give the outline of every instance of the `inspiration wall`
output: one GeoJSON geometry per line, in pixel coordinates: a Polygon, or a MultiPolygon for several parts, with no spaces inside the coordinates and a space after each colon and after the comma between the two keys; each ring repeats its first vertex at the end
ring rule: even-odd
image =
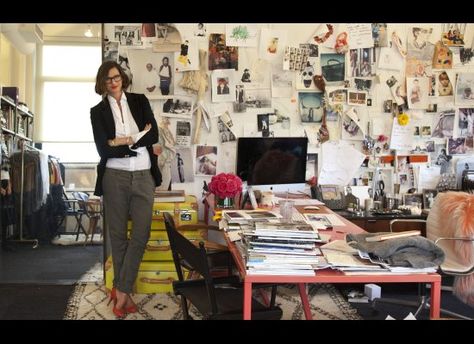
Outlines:
{"type": "Polygon", "coordinates": [[[474,169],[473,148],[474,92],[474,63],[472,56],[473,25],[457,23],[409,24],[378,23],[356,24],[297,23],[291,24],[233,24],[201,23],[171,24],[141,23],[133,24],[109,23],[104,26],[104,59],[116,59],[132,77],[131,92],[145,93],[150,100],[160,129],[159,162],[166,179],[168,174],[174,189],[183,189],[192,194],[201,196],[203,183],[219,172],[235,172],[236,138],[241,137],[294,137],[307,136],[309,140],[307,178],[314,176],[330,181],[321,170],[330,157],[324,155],[318,132],[323,121],[323,104],[326,103],[326,119],[329,136],[328,144],[339,144],[354,148],[369,158],[365,165],[349,176],[348,185],[369,185],[374,177],[370,169],[376,167],[387,167],[390,185],[401,184],[401,193],[413,187],[420,189],[433,187],[436,177],[428,182],[428,168],[434,168],[438,177],[443,173],[458,173],[458,161],[466,162],[469,169],[474,169]],[[401,157],[396,167],[381,158],[395,153],[401,157]],[[323,75],[325,82],[325,94],[315,84],[314,75],[323,75]],[[420,164],[405,157],[424,154],[428,158],[420,164]],[[450,164],[444,164],[438,157],[446,152],[450,164]],[[406,122],[398,114],[406,114],[406,122]]]}

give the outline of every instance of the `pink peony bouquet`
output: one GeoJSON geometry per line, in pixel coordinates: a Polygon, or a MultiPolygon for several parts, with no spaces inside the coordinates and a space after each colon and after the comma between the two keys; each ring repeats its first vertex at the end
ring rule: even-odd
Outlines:
{"type": "Polygon", "coordinates": [[[217,196],[221,198],[234,197],[242,191],[242,180],[237,176],[233,174],[225,173],[220,173],[220,174],[213,176],[210,183],[208,185],[210,192],[217,196]]]}

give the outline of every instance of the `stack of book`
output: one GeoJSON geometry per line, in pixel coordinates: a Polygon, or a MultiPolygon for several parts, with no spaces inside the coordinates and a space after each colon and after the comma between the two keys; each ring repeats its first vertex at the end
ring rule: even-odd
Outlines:
{"type": "Polygon", "coordinates": [[[180,202],[185,202],[185,191],[183,190],[175,190],[169,191],[165,190],[161,190],[159,191],[155,191],[154,198],[154,202],[157,203],[180,202]]]}

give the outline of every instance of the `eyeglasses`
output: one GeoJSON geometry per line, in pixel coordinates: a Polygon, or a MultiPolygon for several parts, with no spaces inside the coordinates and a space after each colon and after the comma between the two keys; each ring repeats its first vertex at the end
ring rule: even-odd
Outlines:
{"type": "Polygon", "coordinates": [[[116,75],[112,77],[109,77],[105,78],[105,82],[109,84],[113,82],[111,81],[118,82],[122,80],[122,79],[121,75],[116,75]]]}

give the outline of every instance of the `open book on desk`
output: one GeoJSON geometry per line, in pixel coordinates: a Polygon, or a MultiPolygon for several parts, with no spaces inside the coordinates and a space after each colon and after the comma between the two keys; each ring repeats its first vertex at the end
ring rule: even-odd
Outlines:
{"type": "Polygon", "coordinates": [[[274,196],[273,199],[274,203],[278,205],[280,200],[285,200],[290,199],[295,202],[294,203],[295,206],[318,205],[324,205],[324,203],[316,199],[306,198],[292,198],[291,196],[287,198],[285,197],[280,197],[274,196]]]}

